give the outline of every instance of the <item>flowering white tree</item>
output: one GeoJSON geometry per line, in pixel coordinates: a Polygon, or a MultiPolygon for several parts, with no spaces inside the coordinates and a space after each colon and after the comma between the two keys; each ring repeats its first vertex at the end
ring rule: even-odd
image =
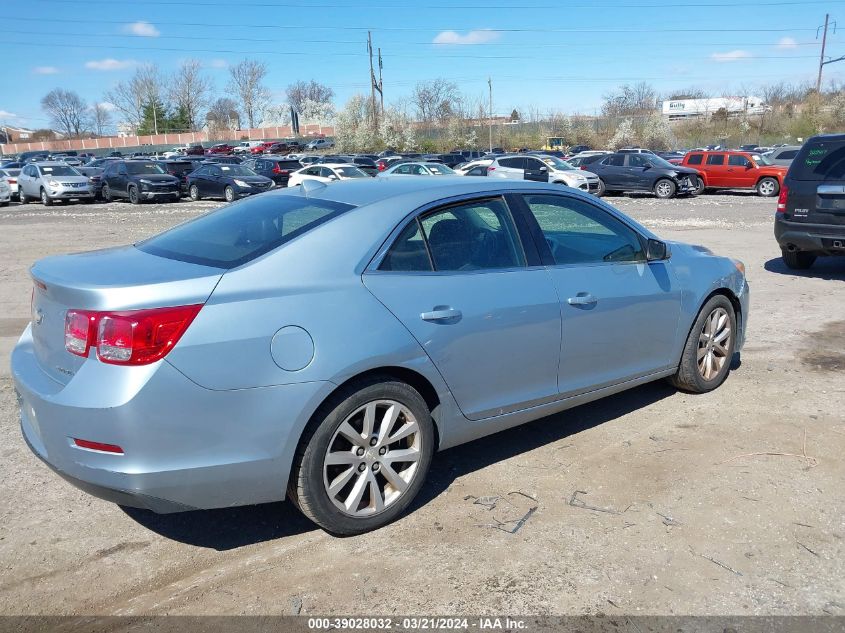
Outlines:
{"type": "Polygon", "coordinates": [[[674,142],[674,137],[666,120],[660,115],[656,114],[649,117],[643,128],[642,139],[643,144],[648,148],[655,150],[666,150],[670,149],[674,142]]]}
{"type": "Polygon", "coordinates": [[[624,119],[619,125],[615,133],[608,143],[609,148],[615,150],[631,144],[633,143],[636,137],[632,121],[631,119],[624,119]]]}
{"type": "Polygon", "coordinates": [[[320,134],[323,127],[331,124],[336,115],[335,108],[331,102],[322,102],[309,99],[306,99],[301,102],[299,112],[301,123],[318,125],[320,134]]]}

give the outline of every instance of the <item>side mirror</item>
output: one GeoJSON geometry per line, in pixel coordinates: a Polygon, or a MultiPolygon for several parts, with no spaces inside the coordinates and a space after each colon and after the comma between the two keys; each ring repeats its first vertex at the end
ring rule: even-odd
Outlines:
{"type": "Polygon", "coordinates": [[[668,245],[662,241],[654,239],[648,239],[647,246],[646,257],[647,261],[662,261],[670,258],[671,254],[668,245]]]}
{"type": "Polygon", "coordinates": [[[334,181],[338,180],[338,177],[335,175],[333,174],[329,176],[328,175],[328,179],[334,181]]]}
{"type": "Polygon", "coordinates": [[[544,166],[545,167],[541,167],[539,171],[542,172],[547,172],[548,170],[548,168],[544,166]]]}

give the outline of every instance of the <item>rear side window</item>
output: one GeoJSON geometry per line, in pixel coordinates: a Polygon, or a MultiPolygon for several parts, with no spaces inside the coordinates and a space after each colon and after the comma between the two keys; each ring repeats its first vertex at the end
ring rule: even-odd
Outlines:
{"type": "Polygon", "coordinates": [[[516,158],[512,158],[500,159],[498,162],[501,167],[519,169],[524,169],[524,159],[520,157],[516,158]]]}
{"type": "Polygon", "coordinates": [[[845,144],[841,141],[827,141],[819,140],[808,143],[802,148],[790,167],[789,176],[797,180],[814,181],[837,180],[845,179],[845,144]]]}
{"type": "Polygon", "coordinates": [[[186,223],[136,245],[142,251],[159,256],[197,264],[227,269],[242,265],[274,249],[354,207],[350,205],[332,201],[294,196],[258,196],[230,205],[186,223]]]}
{"type": "Polygon", "coordinates": [[[721,154],[712,154],[707,156],[706,165],[724,165],[725,160],[725,155],[721,154]]]}
{"type": "Polygon", "coordinates": [[[738,166],[743,167],[750,166],[751,162],[745,157],[741,155],[730,155],[728,158],[728,166],[738,166]]]}
{"type": "Polygon", "coordinates": [[[621,154],[617,154],[609,157],[601,162],[603,164],[609,166],[624,166],[625,155],[621,154]]]}
{"type": "Polygon", "coordinates": [[[790,160],[795,159],[798,153],[798,150],[788,150],[778,153],[774,158],[781,160],[790,160]]]}

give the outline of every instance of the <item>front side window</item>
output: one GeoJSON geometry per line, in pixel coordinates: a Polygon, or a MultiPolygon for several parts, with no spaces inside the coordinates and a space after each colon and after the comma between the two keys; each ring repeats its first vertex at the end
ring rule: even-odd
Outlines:
{"type": "Polygon", "coordinates": [[[640,154],[632,154],[628,156],[629,166],[634,167],[644,168],[650,166],[649,161],[640,154]]]}
{"type": "Polygon", "coordinates": [[[579,199],[549,194],[531,194],[522,196],[537,221],[549,247],[556,265],[632,262],[642,262],[646,259],[642,244],[636,232],[600,208],[579,199]]]}
{"type": "Polygon", "coordinates": [[[423,233],[409,224],[388,252],[381,266],[381,270],[427,271],[433,269],[437,271],[469,271],[525,267],[526,259],[508,208],[501,198],[464,203],[433,211],[422,216],[411,225],[419,224],[423,233]],[[420,250],[420,245],[427,246],[427,251],[420,250]]]}

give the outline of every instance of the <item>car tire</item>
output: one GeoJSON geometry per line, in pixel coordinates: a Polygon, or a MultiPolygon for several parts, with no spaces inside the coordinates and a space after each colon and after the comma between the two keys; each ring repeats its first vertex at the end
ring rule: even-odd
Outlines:
{"type": "Polygon", "coordinates": [[[779,194],[780,186],[778,182],[775,178],[765,177],[760,180],[757,184],[756,189],[758,195],[764,197],[773,197],[779,194]]]}
{"type": "Polygon", "coordinates": [[[50,198],[45,189],[42,188],[40,192],[41,202],[43,206],[48,207],[53,206],[53,200],[50,198]]]}
{"type": "Polygon", "coordinates": [[[729,372],[736,344],[736,315],[732,302],[724,295],[718,294],[710,298],[700,310],[691,329],[685,344],[677,372],[669,380],[676,388],[692,393],[705,393],[717,388],[725,381],[729,372]]]}
{"type": "Polygon", "coordinates": [[[0,207],[8,207],[10,204],[10,200],[2,202],[0,202],[0,207]]]}
{"type": "Polygon", "coordinates": [[[192,201],[200,201],[201,199],[197,185],[191,185],[189,189],[189,196],[192,201]]]}
{"type": "Polygon", "coordinates": [[[230,186],[226,186],[224,190],[224,197],[226,201],[230,203],[234,201],[236,197],[234,189],[230,186]]]}
{"type": "Polygon", "coordinates": [[[137,205],[141,204],[141,199],[140,194],[136,186],[130,186],[128,189],[128,197],[131,204],[137,205]]]}
{"type": "Polygon", "coordinates": [[[389,376],[374,376],[340,389],[318,409],[305,431],[296,452],[288,488],[288,495],[306,516],[328,532],[338,535],[354,535],[377,529],[397,519],[408,507],[423,485],[434,451],[435,431],[428,405],[414,388],[389,376]],[[416,461],[387,461],[386,455],[396,451],[413,452],[416,461]],[[393,406],[399,408],[394,423],[386,430],[381,424],[393,406]],[[383,444],[385,436],[394,437],[402,430],[409,433],[400,439],[383,444]],[[371,419],[372,432],[367,434],[366,417],[371,419]],[[404,470],[394,469],[390,464],[404,464],[404,470]],[[334,464],[326,462],[331,453],[334,464]],[[347,439],[350,435],[356,438],[354,442],[347,439]]]}
{"type": "Polygon", "coordinates": [[[675,194],[677,189],[676,185],[672,180],[665,178],[661,178],[654,184],[653,191],[656,196],[661,199],[671,199],[675,194]]]}
{"type": "Polygon", "coordinates": [[[102,188],[101,195],[103,200],[108,203],[113,202],[113,198],[109,186],[105,183],[102,188]]]}
{"type": "Polygon", "coordinates": [[[696,184],[695,195],[702,195],[706,192],[706,187],[703,179],[697,176],[696,180],[696,184]]]}
{"type": "Polygon", "coordinates": [[[607,193],[607,189],[605,184],[603,180],[599,177],[598,188],[595,195],[599,197],[603,196],[607,193]]]}
{"type": "Polygon", "coordinates": [[[19,189],[19,201],[21,205],[25,205],[29,202],[29,198],[24,194],[22,190],[19,189]]]}
{"type": "Polygon", "coordinates": [[[805,270],[810,268],[818,257],[812,253],[804,251],[789,251],[785,249],[782,249],[782,258],[787,268],[794,270],[805,270]]]}

